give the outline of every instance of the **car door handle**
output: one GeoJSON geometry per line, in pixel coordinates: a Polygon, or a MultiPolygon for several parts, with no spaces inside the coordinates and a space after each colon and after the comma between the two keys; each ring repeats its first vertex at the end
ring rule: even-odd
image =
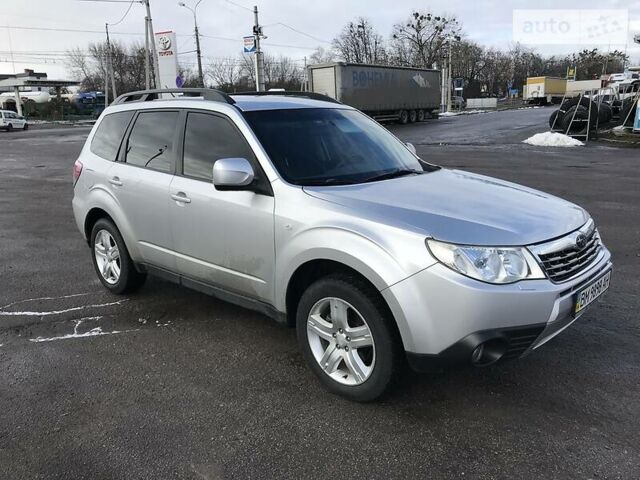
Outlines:
{"type": "Polygon", "coordinates": [[[176,194],[171,194],[171,198],[177,202],[184,203],[190,203],[192,199],[188,198],[184,192],[179,192],[176,194]]]}
{"type": "Polygon", "coordinates": [[[119,177],[116,176],[109,179],[109,183],[116,186],[122,186],[123,184],[119,177]]]}

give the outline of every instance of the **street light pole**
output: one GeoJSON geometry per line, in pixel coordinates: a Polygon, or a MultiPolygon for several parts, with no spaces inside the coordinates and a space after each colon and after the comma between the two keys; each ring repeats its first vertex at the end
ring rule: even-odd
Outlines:
{"type": "Polygon", "coordinates": [[[188,9],[193,13],[194,21],[194,25],[196,45],[197,59],[199,81],[201,86],[204,87],[204,78],[202,66],[201,55],[200,41],[199,32],[197,21],[197,16],[196,12],[198,7],[202,0],[198,0],[194,7],[192,8],[187,5],[183,2],[179,2],[178,5],[188,9]]]}

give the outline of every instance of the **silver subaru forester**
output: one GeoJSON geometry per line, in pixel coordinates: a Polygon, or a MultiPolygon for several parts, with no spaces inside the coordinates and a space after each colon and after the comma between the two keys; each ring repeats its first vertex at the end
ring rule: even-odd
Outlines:
{"type": "Polygon", "coordinates": [[[397,377],[406,361],[418,372],[460,362],[481,366],[526,355],[569,326],[608,288],[613,264],[592,219],[584,209],[556,197],[515,184],[462,171],[441,168],[419,159],[412,145],[406,145],[362,112],[314,94],[228,95],[209,89],[134,92],[118,98],[100,117],[75,164],[73,210],[78,227],[90,245],[95,269],[103,285],[115,294],[135,291],[149,273],[261,312],[295,328],[307,364],[330,391],[362,402],[379,397],[397,377]]]}

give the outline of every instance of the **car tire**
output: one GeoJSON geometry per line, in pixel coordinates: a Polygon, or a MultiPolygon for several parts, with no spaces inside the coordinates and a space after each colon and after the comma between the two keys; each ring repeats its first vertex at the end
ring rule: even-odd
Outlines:
{"type": "Polygon", "coordinates": [[[26,122],[23,127],[23,130],[28,130],[29,126],[26,122]]]}
{"type": "Polygon", "coordinates": [[[404,125],[408,123],[409,119],[409,113],[405,110],[401,110],[399,114],[399,116],[398,120],[400,124],[404,125]]]}
{"type": "Polygon", "coordinates": [[[117,294],[129,293],[138,289],[144,282],[146,278],[145,274],[137,271],[132,261],[120,232],[110,219],[102,218],[96,222],[91,231],[90,244],[92,251],[92,258],[95,271],[102,284],[111,292],[117,294]]]}
{"type": "Polygon", "coordinates": [[[598,117],[598,123],[601,124],[605,124],[611,121],[613,114],[612,107],[606,103],[602,103],[599,108],[598,117]]]}
{"type": "Polygon", "coordinates": [[[549,126],[552,131],[557,130],[561,128],[562,115],[561,115],[559,110],[555,110],[551,115],[549,118],[549,126]]]}
{"type": "MultiPolygon", "coordinates": [[[[574,105],[563,115],[561,123],[563,133],[570,135],[582,134],[586,133],[589,112],[584,106],[578,105],[574,105]],[[575,113],[575,119],[574,116],[574,111],[575,113]]],[[[595,121],[592,121],[592,127],[595,127],[595,121]]]]}
{"type": "Polygon", "coordinates": [[[417,114],[416,110],[410,110],[409,113],[409,123],[415,123],[417,120],[417,114]]]}
{"type": "Polygon", "coordinates": [[[417,120],[418,122],[422,122],[425,120],[426,116],[426,115],[425,111],[421,109],[417,111],[417,120]]]}
{"type": "Polygon", "coordinates": [[[620,124],[628,127],[632,127],[634,123],[635,119],[635,115],[632,113],[630,113],[633,109],[634,113],[637,106],[637,102],[632,101],[627,103],[621,111],[620,116],[620,124]]]}
{"type": "Polygon", "coordinates": [[[354,401],[363,402],[371,401],[382,395],[398,378],[403,356],[400,338],[390,313],[380,294],[366,282],[355,275],[337,274],[324,277],[309,286],[300,299],[296,315],[297,337],[306,362],[327,390],[354,401]]]}
{"type": "Polygon", "coordinates": [[[9,132],[13,131],[13,126],[12,124],[8,124],[7,128],[6,126],[6,131],[9,132]]]}
{"type": "Polygon", "coordinates": [[[580,96],[566,99],[562,103],[559,109],[562,115],[566,116],[567,113],[571,108],[579,105],[585,109],[588,115],[588,109],[591,108],[591,117],[595,125],[595,120],[598,116],[598,107],[596,102],[592,101],[586,97],[578,97],[580,96]]]}

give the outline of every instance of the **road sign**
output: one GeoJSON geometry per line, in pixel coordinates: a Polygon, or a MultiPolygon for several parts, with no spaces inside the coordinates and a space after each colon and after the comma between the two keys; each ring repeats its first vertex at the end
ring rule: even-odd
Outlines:
{"type": "Polygon", "coordinates": [[[243,38],[243,44],[244,48],[243,49],[244,53],[255,53],[256,49],[256,45],[255,38],[254,36],[246,36],[244,37],[243,38]]]}

